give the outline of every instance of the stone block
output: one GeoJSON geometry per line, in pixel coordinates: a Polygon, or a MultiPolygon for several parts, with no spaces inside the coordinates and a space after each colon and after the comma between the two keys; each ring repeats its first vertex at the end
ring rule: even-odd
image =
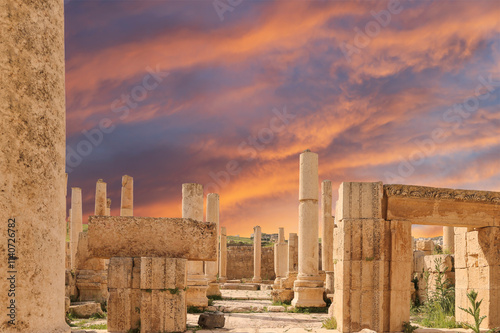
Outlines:
{"type": "Polygon", "coordinates": [[[413,254],[413,272],[416,273],[422,273],[425,269],[424,262],[425,252],[421,251],[414,251],[413,254]]]}
{"type": "Polygon", "coordinates": [[[109,289],[108,308],[108,319],[107,324],[108,328],[108,332],[127,332],[130,330],[135,329],[141,326],[141,291],[137,289],[130,289],[109,289]]]}
{"type": "Polygon", "coordinates": [[[132,277],[132,289],[140,289],[141,273],[141,258],[133,258],[132,277]]]}
{"type": "Polygon", "coordinates": [[[159,290],[141,290],[141,311],[140,315],[141,321],[141,333],[172,332],[184,332],[186,329],[186,296],[185,291],[179,290],[175,293],[159,290]]]}
{"type": "Polygon", "coordinates": [[[362,219],[367,218],[382,219],[382,209],[383,187],[382,182],[369,183],[351,182],[343,182],[340,186],[339,190],[338,211],[340,221],[347,218],[352,219],[362,219]]]}
{"type": "Polygon", "coordinates": [[[464,232],[457,233],[457,229],[465,229],[463,228],[455,228],[455,235],[454,240],[455,246],[454,244],[455,250],[454,249],[455,257],[455,268],[463,268],[467,267],[467,235],[466,231],[464,232]]]}
{"type": "Polygon", "coordinates": [[[103,316],[104,316],[100,303],[90,302],[78,302],[80,303],[75,303],[69,307],[69,313],[75,317],[76,318],[90,318],[92,315],[97,314],[103,316]]]}
{"type": "Polygon", "coordinates": [[[132,276],[134,261],[134,259],[129,257],[114,257],[109,260],[108,271],[108,288],[115,289],[132,288],[132,276]]]}
{"type": "Polygon", "coordinates": [[[185,259],[164,258],[150,257],[143,257],[141,260],[141,275],[140,282],[141,280],[140,289],[147,289],[158,290],[169,289],[185,289],[187,285],[186,276],[186,268],[187,260],[185,259]]]}
{"type": "Polygon", "coordinates": [[[158,257],[179,258],[197,261],[215,261],[217,254],[217,232],[215,223],[207,223],[184,218],[162,218],[103,216],[89,216],[89,222],[88,237],[89,241],[88,245],[90,256],[98,258],[125,257],[158,257]]]}
{"type": "Polygon", "coordinates": [[[424,269],[425,271],[429,271],[434,273],[438,271],[436,268],[436,264],[440,261],[441,263],[439,266],[439,271],[447,271],[452,271],[454,268],[454,256],[449,254],[444,254],[442,255],[426,255],[424,258],[424,269]]]}
{"type": "Polygon", "coordinates": [[[223,328],[225,324],[225,318],[223,313],[221,312],[213,312],[209,313],[204,313],[200,314],[198,321],[198,325],[203,328],[208,329],[223,328]]]}

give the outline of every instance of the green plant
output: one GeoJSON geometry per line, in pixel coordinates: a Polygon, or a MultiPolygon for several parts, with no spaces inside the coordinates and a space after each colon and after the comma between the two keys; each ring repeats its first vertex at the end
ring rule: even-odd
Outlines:
{"type": "Polygon", "coordinates": [[[329,329],[337,329],[337,322],[335,317],[325,319],[322,323],[322,328],[329,329]]]}
{"type": "Polygon", "coordinates": [[[338,259],[334,259],[333,262],[334,265],[338,263],[338,259]]]}
{"type": "Polygon", "coordinates": [[[415,331],[418,327],[413,325],[412,326],[410,322],[403,322],[403,333],[411,333],[415,331]]]}
{"type": "Polygon", "coordinates": [[[373,255],[372,257],[367,257],[366,256],[365,261],[373,261],[374,259],[373,255]]]}
{"type": "Polygon", "coordinates": [[[140,328],[136,328],[134,329],[130,329],[126,332],[129,333],[140,333],[140,328]]]}
{"type": "Polygon", "coordinates": [[[438,302],[444,312],[449,315],[454,316],[455,314],[455,291],[454,287],[449,280],[445,277],[445,273],[448,269],[448,267],[444,267],[444,270],[441,270],[442,258],[436,258],[434,262],[435,262],[435,269],[438,273],[435,284],[435,291],[432,296],[434,302],[438,302]]]}
{"type": "Polygon", "coordinates": [[[106,318],[106,315],[103,313],[93,313],[90,317],[90,319],[101,319],[106,318]]]}
{"type": "Polygon", "coordinates": [[[172,294],[179,294],[180,291],[179,288],[175,287],[177,288],[169,289],[165,289],[167,290],[172,294]]]}
{"type": "MultiPolygon", "coordinates": [[[[468,298],[472,306],[467,309],[460,307],[459,308],[469,314],[474,317],[474,325],[469,324],[464,322],[463,325],[472,330],[476,333],[480,333],[480,326],[483,321],[487,316],[480,316],[480,306],[483,300],[476,301],[478,294],[475,290],[471,290],[467,295],[468,298]]],[[[496,332],[498,328],[494,328],[487,331],[489,333],[496,332]]]]}
{"type": "Polygon", "coordinates": [[[145,291],[149,293],[152,293],[152,289],[146,289],[145,291]]]}
{"type": "Polygon", "coordinates": [[[201,313],[204,311],[198,307],[194,306],[188,306],[187,309],[187,313],[201,313]]]}
{"type": "Polygon", "coordinates": [[[208,295],[207,298],[210,299],[215,300],[213,301],[218,300],[222,300],[222,295],[208,295]]]}
{"type": "Polygon", "coordinates": [[[103,301],[100,303],[101,307],[101,309],[102,311],[107,313],[107,300],[103,301]]]}
{"type": "Polygon", "coordinates": [[[272,305],[275,306],[287,306],[291,304],[291,301],[284,301],[278,300],[280,301],[273,301],[272,305]]]}
{"type": "Polygon", "coordinates": [[[107,325],[106,323],[102,323],[100,324],[93,324],[86,326],[85,326],[81,328],[90,329],[96,329],[105,330],[107,329],[107,325]]]}

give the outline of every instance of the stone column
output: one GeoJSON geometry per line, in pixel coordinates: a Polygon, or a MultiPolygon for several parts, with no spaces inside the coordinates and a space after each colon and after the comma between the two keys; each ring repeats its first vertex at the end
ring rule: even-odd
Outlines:
{"type": "Polygon", "coordinates": [[[227,281],[227,238],[226,227],[221,227],[220,242],[220,251],[219,272],[219,282],[224,283],[227,281]]]}
{"type": "Polygon", "coordinates": [[[122,178],[121,201],[121,205],[120,216],[133,216],[133,177],[127,176],[129,175],[124,175],[122,178]]]}
{"type": "Polygon", "coordinates": [[[104,215],[109,216],[111,215],[111,198],[107,198],[106,203],[106,214],[104,215]]]}
{"type": "Polygon", "coordinates": [[[454,231],[454,227],[445,227],[447,226],[443,227],[443,252],[445,252],[449,254],[453,254],[454,252],[454,235],[455,237],[454,231]]]}
{"type": "Polygon", "coordinates": [[[64,290],[65,278],[64,261],[65,239],[65,199],[64,195],[65,141],[64,43],[64,27],[63,0],[36,0],[30,1],[0,0],[0,67],[2,82],[0,93],[0,251],[0,305],[1,309],[0,332],[59,333],[71,331],[64,320],[65,302],[64,290]],[[8,293],[12,283],[16,286],[15,296],[8,293]]]}
{"type": "Polygon", "coordinates": [[[334,219],[332,215],[332,185],[330,180],[324,180],[321,187],[322,195],[321,215],[322,235],[322,268],[325,272],[329,272],[333,271],[333,239],[334,223],[334,219]]]}
{"type": "Polygon", "coordinates": [[[94,215],[99,216],[106,216],[107,202],[106,191],[106,183],[101,179],[100,178],[97,182],[96,186],[95,203],[95,210],[94,215]]]}
{"type": "Polygon", "coordinates": [[[281,289],[281,280],[286,277],[287,272],[288,268],[288,246],[285,241],[284,232],[284,228],[279,228],[278,241],[274,246],[274,265],[276,278],[274,284],[274,289],[281,289]]]}
{"type": "Polygon", "coordinates": [[[257,227],[254,227],[254,260],[254,275],[252,280],[254,283],[258,283],[262,282],[261,273],[261,250],[262,252],[261,245],[261,227],[259,226],[255,226],[257,227]]]}
{"type": "MultiPolygon", "coordinates": [[[[188,287],[186,295],[186,300],[187,306],[205,307],[208,306],[208,299],[206,296],[208,285],[207,279],[205,278],[203,261],[188,261],[187,270],[188,273],[187,280],[188,287]]],[[[190,218],[199,221],[203,221],[203,213],[204,209],[203,200],[203,185],[192,183],[182,184],[182,218],[190,218]]]]}
{"type": "MultiPolygon", "coordinates": [[[[218,260],[211,262],[205,262],[205,278],[208,280],[209,286],[207,290],[207,296],[220,296],[221,294],[217,280],[218,268],[219,265],[218,260]]],[[[217,238],[219,241],[219,195],[215,193],[211,193],[207,195],[207,222],[215,222],[217,225],[217,238]]],[[[217,247],[217,259],[218,259],[219,247],[217,247]]]]}
{"type": "Polygon", "coordinates": [[[319,275],[318,266],[319,266],[318,219],[318,155],[307,150],[300,155],[299,199],[299,233],[298,274],[297,279],[294,283],[294,298],[291,304],[296,307],[324,307],[326,304],[323,299],[323,282],[319,275]]]}
{"type": "Polygon", "coordinates": [[[76,268],[76,254],[78,245],[79,233],[83,232],[82,217],[82,193],[80,188],[72,188],[71,203],[70,239],[71,259],[72,269],[75,270],[76,268]]]}

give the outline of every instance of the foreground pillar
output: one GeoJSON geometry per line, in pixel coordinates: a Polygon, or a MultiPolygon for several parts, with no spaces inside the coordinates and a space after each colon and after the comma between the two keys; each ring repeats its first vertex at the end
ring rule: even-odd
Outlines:
{"type": "Polygon", "coordinates": [[[318,265],[319,267],[318,222],[318,155],[307,150],[300,155],[299,202],[299,233],[298,274],[297,279],[294,284],[294,298],[291,304],[296,307],[324,307],[326,304],[323,299],[323,282],[319,275],[318,265]]]}
{"type": "MultiPolygon", "coordinates": [[[[205,296],[208,288],[208,280],[205,278],[203,261],[188,261],[187,268],[187,282],[188,288],[186,294],[186,300],[187,306],[205,307],[208,306],[208,298],[205,296]]],[[[182,218],[190,218],[199,221],[203,221],[203,185],[192,183],[182,184],[182,218]]]]}
{"type": "Polygon", "coordinates": [[[453,254],[454,252],[454,239],[455,235],[454,231],[454,227],[445,227],[447,226],[443,227],[443,251],[444,253],[453,254]]]}
{"type": "Polygon", "coordinates": [[[64,289],[65,213],[64,189],[65,141],[64,40],[64,26],[63,1],[49,0],[20,1],[16,0],[0,0],[0,68],[2,79],[0,91],[0,237],[0,306],[2,310],[0,320],[0,333],[58,333],[71,331],[64,321],[65,303],[64,289]],[[15,295],[8,292],[15,285],[15,295]]]}
{"type": "Polygon", "coordinates": [[[332,186],[331,181],[327,180],[323,180],[321,190],[322,196],[321,215],[322,237],[322,270],[326,272],[333,272],[333,239],[334,223],[334,219],[332,215],[332,186]]]}
{"type": "MultiPolygon", "coordinates": [[[[218,262],[219,248],[217,245],[217,261],[205,262],[205,278],[208,280],[209,286],[207,290],[207,296],[221,296],[221,294],[217,280],[218,268],[219,260],[218,262]]],[[[216,223],[217,227],[217,240],[219,240],[219,195],[215,193],[211,193],[207,195],[207,222],[212,222],[216,223]]]]}
{"type": "Polygon", "coordinates": [[[129,175],[124,175],[122,178],[121,201],[120,216],[133,216],[133,177],[127,176],[129,175]]]}
{"type": "Polygon", "coordinates": [[[82,209],[82,193],[80,188],[72,188],[71,203],[70,239],[71,259],[71,267],[74,271],[76,268],[76,254],[78,245],[78,241],[80,232],[83,232],[82,209]]]}
{"type": "Polygon", "coordinates": [[[227,236],[226,227],[221,227],[220,232],[221,232],[220,237],[220,252],[219,273],[219,282],[224,283],[227,281],[227,236]]]}
{"type": "Polygon", "coordinates": [[[254,275],[252,281],[256,283],[258,283],[262,282],[261,273],[261,250],[262,252],[261,245],[261,228],[260,226],[256,226],[255,228],[254,226],[254,243],[253,241],[254,249],[254,275]]]}
{"type": "Polygon", "coordinates": [[[106,214],[104,215],[109,216],[111,215],[111,199],[109,198],[107,198],[106,203],[106,214]]]}

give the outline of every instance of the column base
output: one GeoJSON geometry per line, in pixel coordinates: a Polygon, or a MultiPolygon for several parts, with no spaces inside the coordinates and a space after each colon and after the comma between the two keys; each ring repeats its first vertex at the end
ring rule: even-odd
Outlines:
{"type": "Polygon", "coordinates": [[[208,290],[207,288],[206,295],[209,296],[221,296],[221,292],[218,283],[209,283],[208,290]]]}
{"type": "Polygon", "coordinates": [[[255,283],[262,283],[262,279],[260,278],[254,278],[256,277],[252,278],[252,282],[255,283]]]}
{"type": "Polygon", "coordinates": [[[190,285],[188,280],[188,286],[186,292],[186,305],[188,306],[201,307],[207,307],[208,305],[208,298],[206,297],[207,293],[208,286],[206,285],[201,286],[199,285],[190,285]]]}
{"type": "Polygon", "coordinates": [[[326,305],[323,299],[324,291],[323,285],[323,281],[311,280],[296,280],[294,284],[294,298],[292,301],[292,306],[297,307],[325,307],[326,305]]]}
{"type": "Polygon", "coordinates": [[[225,277],[219,277],[218,282],[221,283],[225,283],[227,280],[227,278],[225,277]]]}
{"type": "Polygon", "coordinates": [[[276,289],[271,292],[271,295],[273,302],[278,302],[287,303],[291,302],[294,297],[294,291],[291,289],[276,289]]]}

